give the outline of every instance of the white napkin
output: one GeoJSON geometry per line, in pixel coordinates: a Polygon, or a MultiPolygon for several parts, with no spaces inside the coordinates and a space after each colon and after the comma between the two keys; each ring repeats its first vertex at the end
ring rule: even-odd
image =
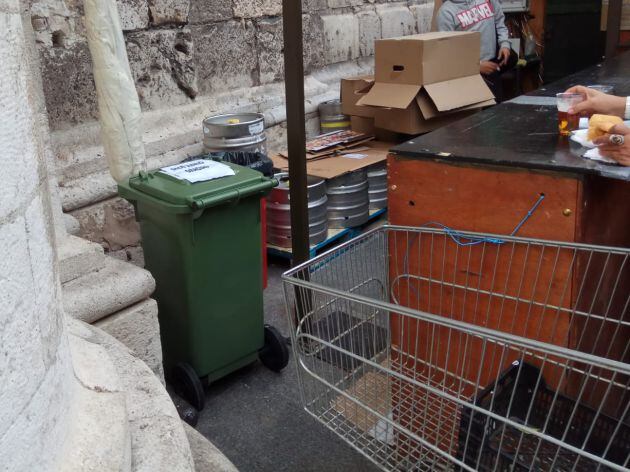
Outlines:
{"type": "Polygon", "coordinates": [[[601,155],[599,148],[595,145],[592,141],[588,140],[588,130],[584,129],[581,129],[573,132],[570,138],[573,141],[578,143],[582,146],[590,149],[583,154],[585,158],[610,164],[617,164],[617,162],[610,158],[601,155]]]}
{"type": "Polygon", "coordinates": [[[588,140],[588,129],[582,129],[572,132],[570,139],[575,142],[579,143],[582,146],[588,148],[594,148],[595,146],[592,141],[588,140]]]}
{"type": "Polygon", "coordinates": [[[599,148],[595,147],[592,149],[590,149],[584,153],[583,157],[593,160],[603,162],[609,164],[616,164],[618,163],[614,160],[610,158],[601,155],[599,148]]]}

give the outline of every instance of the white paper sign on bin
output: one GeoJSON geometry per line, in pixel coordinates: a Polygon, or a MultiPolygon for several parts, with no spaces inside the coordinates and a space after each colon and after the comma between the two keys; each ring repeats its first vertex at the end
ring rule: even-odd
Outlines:
{"type": "Polygon", "coordinates": [[[179,180],[185,180],[192,183],[207,181],[223,177],[235,175],[234,169],[225,164],[214,161],[202,159],[198,159],[166,167],[160,169],[160,172],[164,173],[179,180]]]}

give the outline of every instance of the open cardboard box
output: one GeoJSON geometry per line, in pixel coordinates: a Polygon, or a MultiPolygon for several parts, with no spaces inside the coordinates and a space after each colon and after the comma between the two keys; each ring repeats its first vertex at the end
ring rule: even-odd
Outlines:
{"type": "Polygon", "coordinates": [[[351,118],[351,130],[359,132],[375,137],[375,140],[390,143],[401,143],[409,139],[411,137],[409,136],[380,128],[376,128],[374,118],[357,116],[352,115],[351,118]]]}
{"type": "MultiPolygon", "coordinates": [[[[321,178],[328,179],[378,163],[386,161],[389,149],[396,145],[392,143],[379,141],[371,141],[364,146],[367,149],[354,151],[350,150],[348,152],[352,154],[360,154],[366,156],[360,159],[347,157],[340,155],[307,162],[307,174],[321,178]]],[[[288,159],[280,155],[276,155],[271,157],[274,167],[282,171],[287,171],[289,166],[288,159]]]]}
{"type": "Polygon", "coordinates": [[[340,89],[342,114],[350,116],[356,116],[368,118],[373,118],[376,110],[373,107],[356,105],[358,101],[367,94],[374,84],[374,76],[357,76],[359,77],[342,78],[340,89]]]}
{"type": "Polygon", "coordinates": [[[374,115],[376,127],[407,134],[418,134],[433,130],[458,119],[474,110],[495,104],[494,96],[479,73],[480,34],[465,32],[444,32],[423,34],[375,41],[375,84],[356,104],[357,108],[364,106],[377,107],[374,115]]]}

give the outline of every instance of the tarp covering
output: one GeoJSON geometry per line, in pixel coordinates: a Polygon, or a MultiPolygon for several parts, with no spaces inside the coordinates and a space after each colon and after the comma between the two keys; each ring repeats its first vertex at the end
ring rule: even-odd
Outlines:
{"type": "Polygon", "coordinates": [[[85,18],[89,48],[91,53],[94,77],[98,100],[102,139],[111,175],[118,182],[127,180],[129,176],[147,168],[142,138],[141,111],[137,93],[129,66],[125,45],[115,0],[85,0],[85,18]]]}

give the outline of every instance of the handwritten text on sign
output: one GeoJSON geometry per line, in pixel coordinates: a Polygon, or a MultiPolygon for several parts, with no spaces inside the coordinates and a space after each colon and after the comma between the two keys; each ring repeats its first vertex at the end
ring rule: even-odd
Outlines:
{"type": "Polygon", "coordinates": [[[191,161],[171,166],[161,168],[160,171],[179,180],[185,180],[192,183],[207,181],[223,177],[235,175],[234,169],[225,164],[214,161],[201,159],[191,161]]]}

